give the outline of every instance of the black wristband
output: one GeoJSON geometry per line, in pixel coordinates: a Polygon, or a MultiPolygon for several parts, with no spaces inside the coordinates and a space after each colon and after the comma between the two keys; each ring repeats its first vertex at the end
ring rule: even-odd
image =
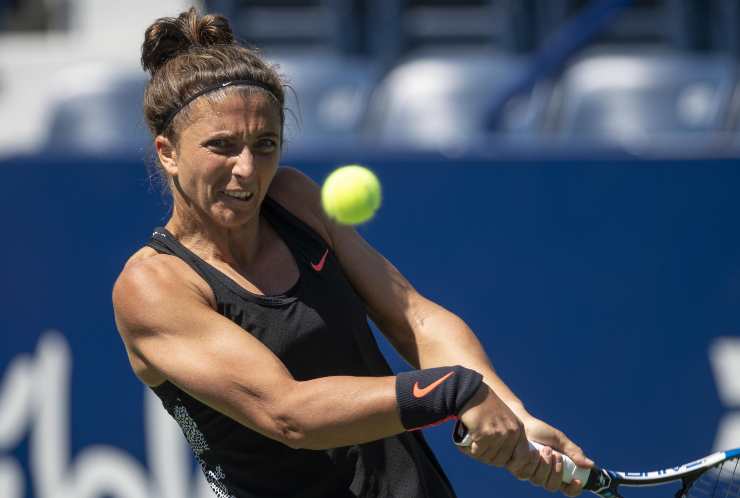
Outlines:
{"type": "Polygon", "coordinates": [[[472,370],[459,366],[440,367],[400,373],[396,377],[396,395],[402,424],[408,430],[414,430],[438,424],[457,416],[467,402],[473,397],[482,382],[482,375],[472,370]]]}

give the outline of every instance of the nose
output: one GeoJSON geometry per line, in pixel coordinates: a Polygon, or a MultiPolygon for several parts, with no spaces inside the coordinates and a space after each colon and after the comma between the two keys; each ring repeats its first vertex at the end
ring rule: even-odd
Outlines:
{"type": "Polygon", "coordinates": [[[232,169],[232,174],[238,177],[247,178],[254,174],[255,168],[254,156],[248,147],[245,146],[237,157],[232,169]]]}

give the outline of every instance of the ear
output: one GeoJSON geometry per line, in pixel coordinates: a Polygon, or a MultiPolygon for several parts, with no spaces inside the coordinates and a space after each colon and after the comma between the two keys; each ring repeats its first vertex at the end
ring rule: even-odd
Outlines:
{"type": "Polygon", "coordinates": [[[168,138],[162,135],[158,135],[154,141],[155,146],[159,161],[165,170],[171,177],[175,177],[177,174],[177,155],[176,148],[168,138]]]}

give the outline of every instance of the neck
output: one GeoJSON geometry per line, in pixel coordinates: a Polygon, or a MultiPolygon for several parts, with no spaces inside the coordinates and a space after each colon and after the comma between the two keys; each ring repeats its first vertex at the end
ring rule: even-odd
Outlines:
{"type": "Polygon", "coordinates": [[[195,212],[190,208],[181,206],[175,201],[172,216],[165,226],[181,243],[207,261],[222,261],[238,268],[248,268],[256,260],[260,245],[260,230],[261,226],[259,212],[245,224],[237,227],[225,227],[219,226],[206,217],[205,213],[195,212]]]}

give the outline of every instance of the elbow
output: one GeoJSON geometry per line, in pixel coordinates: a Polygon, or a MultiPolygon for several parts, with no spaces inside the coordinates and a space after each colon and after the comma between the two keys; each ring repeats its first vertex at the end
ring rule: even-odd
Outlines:
{"type": "Polygon", "coordinates": [[[270,405],[268,411],[270,418],[271,431],[274,439],[284,444],[292,449],[310,449],[308,421],[305,415],[305,400],[297,399],[294,393],[298,392],[294,389],[285,389],[279,401],[270,405]]]}
{"type": "Polygon", "coordinates": [[[316,420],[314,420],[303,411],[292,411],[288,413],[284,412],[273,415],[272,420],[273,430],[275,439],[292,449],[315,450],[324,450],[337,446],[328,432],[316,426],[316,420]]]}
{"type": "Polygon", "coordinates": [[[282,397],[269,407],[271,430],[274,439],[293,449],[316,450],[324,450],[332,447],[332,431],[327,432],[326,427],[322,427],[322,410],[318,409],[306,395],[297,382],[292,389],[287,388],[282,391],[282,397]]]}
{"type": "Polygon", "coordinates": [[[310,431],[304,426],[294,417],[286,417],[282,416],[274,419],[275,435],[275,439],[292,449],[315,450],[323,450],[331,448],[332,445],[319,436],[318,433],[310,431]]]}
{"type": "Polygon", "coordinates": [[[273,423],[274,439],[293,449],[308,449],[307,442],[306,431],[302,428],[300,423],[293,415],[273,415],[273,423]]]}

